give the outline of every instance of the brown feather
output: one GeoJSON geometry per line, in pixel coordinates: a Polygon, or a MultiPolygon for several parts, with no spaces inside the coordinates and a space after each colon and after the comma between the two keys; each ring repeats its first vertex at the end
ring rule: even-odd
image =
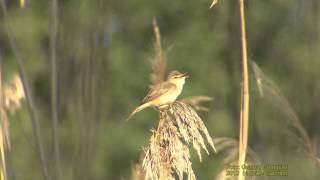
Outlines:
{"type": "Polygon", "coordinates": [[[156,99],[161,96],[165,94],[169,91],[172,91],[176,89],[177,88],[175,84],[167,82],[163,82],[163,83],[158,84],[151,87],[148,93],[144,99],[142,100],[141,104],[143,104],[151,101],[156,99]]]}

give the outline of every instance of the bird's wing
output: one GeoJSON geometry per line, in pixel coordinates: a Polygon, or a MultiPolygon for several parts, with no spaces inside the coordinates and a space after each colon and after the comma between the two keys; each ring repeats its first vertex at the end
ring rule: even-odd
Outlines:
{"type": "Polygon", "coordinates": [[[151,87],[148,93],[144,99],[142,100],[141,104],[143,104],[147,102],[149,102],[165,94],[170,91],[175,90],[177,88],[175,84],[166,82],[165,82],[158,84],[151,87]]]}

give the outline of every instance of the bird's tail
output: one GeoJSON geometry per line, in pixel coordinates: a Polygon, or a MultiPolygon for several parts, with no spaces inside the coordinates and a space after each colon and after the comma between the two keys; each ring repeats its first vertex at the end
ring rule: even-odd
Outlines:
{"type": "Polygon", "coordinates": [[[137,107],[130,115],[126,120],[127,121],[132,118],[132,116],[138,112],[139,112],[144,109],[150,106],[150,103],[146,103],[144,104],[143,104],[137,107]]]}

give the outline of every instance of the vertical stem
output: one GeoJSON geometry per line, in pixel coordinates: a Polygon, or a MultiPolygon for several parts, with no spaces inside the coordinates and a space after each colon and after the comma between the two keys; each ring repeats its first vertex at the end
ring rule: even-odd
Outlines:
{"type": "Polygon", "coordinates": [[[57,0],[52,0],[51,14],[51,18],[49,26],[50,32],[50,52],[51,74],[51,107],[52,119],[53,133],[54,153],[55,165],[56,175],[56,179],[61,179],[61,165],[60,157],[59,136],[58,116],[57,107],[57,57],[56,59],[57,53],[57,49],[56,51],[57,44],[57,40],[58,18],[58,4],[57,0]]]}
{"type": "Polygon", "coordinates": [[[5,134],[6,136],[5,121],[7,120],[5,116],[4,103],[4,96],[3,86],[2,79],[3,81],[2,74],[2,62],[1,53],[0,56],[0,148],[1,158],[0,177],[1,180],[7,180],[6,160],[5,154],[6,156],[6,149],[9,147],[5,147],[5,143],[6,139],[5,134]]]}
{"type": "Polygon", "coordinates": [[[1,6],[5,28],[9,41],[12,50],[15,57],[16,62],[18,66],[19,75],[20,75],[23,86],[23,89],[25,93],[28,106],[27,106],[30,116],[30,118],[32,122],[32,128],[34,132],[36,145],[37,145],[42,171],[43,171],[44,179],[47,180],[51,179],[49,175],[48,170],[47,162],[44,148],[43,144],[42,137],[38,115],[33,99],[33,96],[30,89],[29,84],[27,80],[27,75],[24,68],[24,61],[17,46],[16,41],[14,37],[11,33],[12,31],[10,28],[7,18],[7,9],[5,0],[1,0],[1,6]]]}
{"type": "Polygon", "coordinates": [[[239,156],[238,163],[240,167],[240,169],[239,180],[243,180],[244,178],[243,174],[241,170],[241,165],[245,164],[246,156],[248,139],[248,135],[249,113],[249,86],[248,77],[247,56],[247,52],[246,31],[245,21],[244,4],[244,0],[239,0],[240,20],[241,36],[242,58],[242,83],[241,102],[240,123],[239,145],[239,156]]]}

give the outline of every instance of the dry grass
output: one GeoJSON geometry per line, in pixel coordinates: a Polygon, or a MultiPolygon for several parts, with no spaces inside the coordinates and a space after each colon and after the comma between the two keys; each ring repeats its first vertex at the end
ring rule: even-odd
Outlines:
{"type": "Polygon", "coordinates": [[[131,178],[129,179],[134,180],[140,180],[145,179],[145,174],[142,168],[141,162],[142,163],[141,161],[140,163],[138,163],[132,166],[131,171],[131,178]]]}
{"type": "Polygon", "coordinates": [[[145,179],[173,179],[187,177],[191,180],[196,178],[191,165],[189,147],[192,143],[194,149],[196,150],[201,162],[201,149],[205,150],[208,155],[210,153],[205,144],[205,140],[214,151],[216,151],[212,140],[204,124],[201,119],[193,109],[188,105],[182,102],[176,101],[165,108],[160,110],[160,119],[158,129],[154,131],[150,141],[150,143],[146,149],[146,154],[143,163],[143,169],[145,172],[145,179]]]}
{"type": "Polygon", "coordinates": [[[18,74],[14,74],[10,81],[9,82],[4,84],[3,88],[4,92],[4,102],[5,108],[11,112],[13,112],[21,106],[21,101],[25,99],[25,94],[23,88],[22,82],[20,77],[18,74]]]}
{"type": "MultiPolygon", "coordinates": [[[[247,151],[248,137],[249,115],[249,84],[247,58],[247,52],[246,31],[245,17],[244,8],[244,0],[239,0],[240,23],[241,35],[242,68],[242,81],[241,100],[240,121],[239,145],[239,155],[238,164],[240,165],[245,164],[247,151]]],[[[242,171],[240,171],[239,178],[239,180],[243,180],[244,176],[242,175],[242,171]]]]}
{"type": "Polygon", "coordinates": [[[9,111],[12,113],[21,106],[21,101],[25,99],[25,95],[23,89],[21,80],[19,75],[18,74],[14,74],[9,82],[7,82],[3,83],[2,64],[2,62],[0,62],[0,142],[1,164],[1,180],[8,179],[7,174],[7,166],[6,157],[7,153],[10,149],[9,127],[9,123],[7,113],[9,111]]]}
{"type": "Polygon", "coordinates": [[[10,150],[11,146],[10,147],[9,128],[9,123],[7,115],[7,111],[10,111],[12,113],[16,111],[21,105],[21,101],[25,99],[25,95],[23,89],[21,80],[19,75],[18,74],[14,74],[10,81],[5,83],[2,83],[2,77],[1,70],[0,75],[1,73],[0,80],[0,108],[1,114],[0,129],[0,139],[1,161],[1,178],[3,179],[7,179],[6,155],[7,153],[6,152],[10,150]]]}
{"type": "Polygon", "coordinates": [[[166,63],[167,60],[165,55],[163,55],[163,53],[161,43],[161,39],[160,30],[157,24],[157,23],[156,19],[153,19],[153,26],[155,37],[154,47],[155,51],[155,57],[154,57],[152,62],[151,63],[152,73],[151,71],[150,80],[152,85],[158,84],[164,81],[164,75],[165,71],[166,63]]]}
{"type": "Polygon", "coordinates": [[[218,2],[218,0],[213,0],[210,6],[210,8],[211,8],[217,4],[218,2]]]}

